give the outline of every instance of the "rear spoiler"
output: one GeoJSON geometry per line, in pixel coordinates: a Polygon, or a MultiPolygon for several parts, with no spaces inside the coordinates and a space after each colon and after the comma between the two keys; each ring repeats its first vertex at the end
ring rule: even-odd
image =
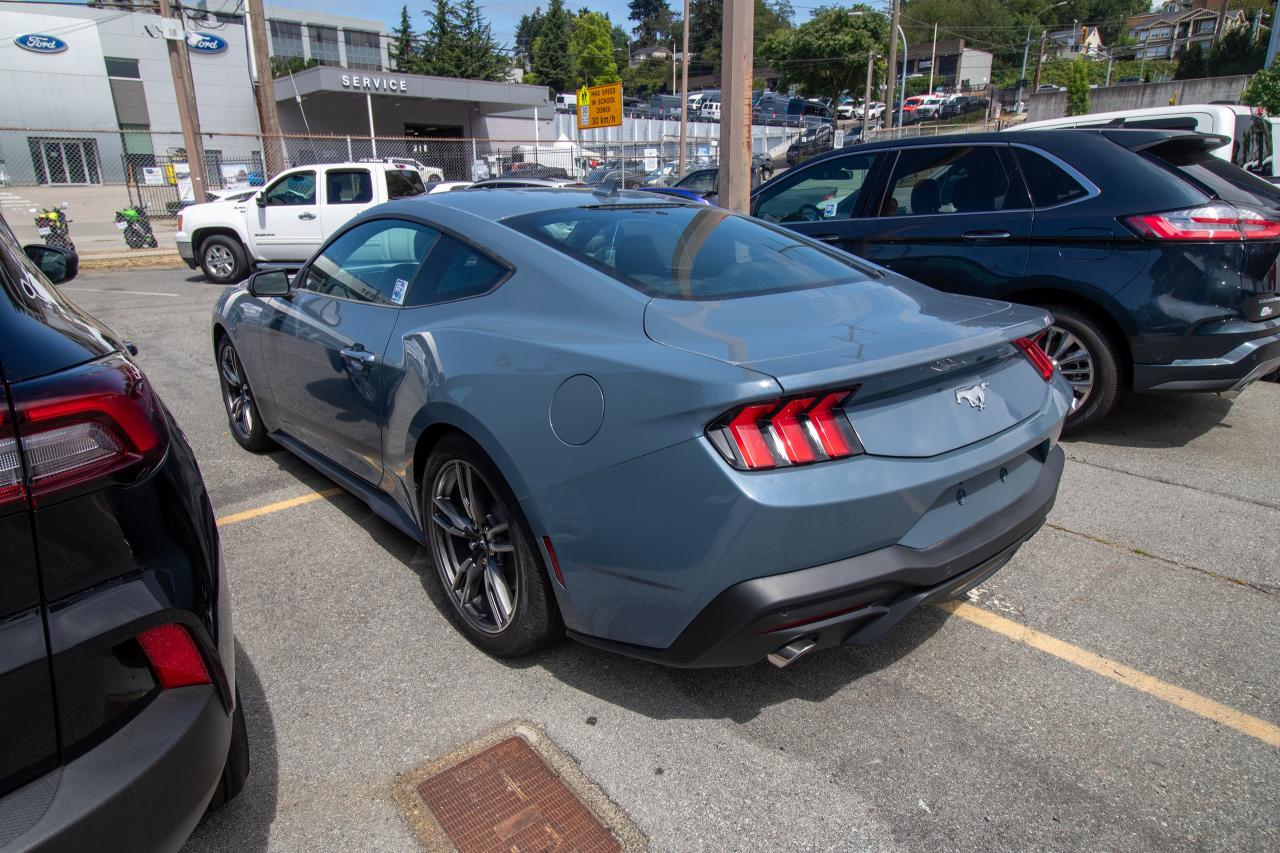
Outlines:
{"type": "Polygon", "coordinates": [[[1232,139],[1226,135],[1200,133],[1193,131],[1182,131],[1151,129],[1137,129],[1127,130],[1118,128],[1114,130],[1101,128],[1100,133],[1110,140],[1132,151],[1139,152],[1170,146],[1208,151],[1231,144],[1232,139]]]}

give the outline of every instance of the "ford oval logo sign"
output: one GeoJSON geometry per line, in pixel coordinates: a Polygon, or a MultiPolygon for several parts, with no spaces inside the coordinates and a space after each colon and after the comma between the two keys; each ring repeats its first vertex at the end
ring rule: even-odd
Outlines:
{"type": "Polygon", "coordinates": [[[57,53],[67,50],[68,44],[64,41],[56,37],[42,34],[23,34],[13,39],[16,45],[26,50],[39,53],[57,53]]]}
{"type": "Polygon", "coordinates": [[[187,43],[190,50],[203,53],[219,53],[227,49],[228,44],[224,39],[216,35],[197,32],[187,33],[187,43]]]}

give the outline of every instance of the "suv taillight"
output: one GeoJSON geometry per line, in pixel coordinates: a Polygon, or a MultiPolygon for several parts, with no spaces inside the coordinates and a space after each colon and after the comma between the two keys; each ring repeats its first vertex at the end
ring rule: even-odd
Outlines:
{"type": "Polygon", "coordinates": [[[850,457],[864,452],[858,436],[840,407],[856,392],[855,390],[826,391],[749,404],[734,409],[712,422],[707,431],[708,437],[729,463],[742,470],[758,470],[806,464],[850,457]]]}
{"type": "Polygon", "coordinates": [[[164,456],[168,438],[159,404],[141,370],[121,356],[116,355],[58,374],[12,386],[17,420],[11,424],[0,418],[0,504],[29,498],[33,501],[60,493],[94,487],[108,481],[130,481],[145,474],[164,456]]]}
{"type": "Polygon", "coordinates": [[[1125,217],[1124,221],[1140,236],[1160,240],[1205,241],[1231,241],[1272,240],[1280,238],[1280,221],[1270,219],[1255,211],[1223,203],[1219,203],[1195,208],[1125,217]]]}

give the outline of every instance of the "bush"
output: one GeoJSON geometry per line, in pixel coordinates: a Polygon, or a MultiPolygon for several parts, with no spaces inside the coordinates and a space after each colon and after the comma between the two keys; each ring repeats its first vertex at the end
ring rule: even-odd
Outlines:
{"type": "Polygon", "coordinates": [[[1086,66],[1089,61],[1079,58],[1073,61],[1067,85],[1066,112],[1068,116],[1082,115],[1089,112],[1089,75],[1086,66]]]}

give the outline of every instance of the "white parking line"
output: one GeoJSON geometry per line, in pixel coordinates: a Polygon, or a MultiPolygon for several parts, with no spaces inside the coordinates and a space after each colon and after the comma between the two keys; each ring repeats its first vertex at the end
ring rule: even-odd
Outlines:
{"type": "Polygon", "coordinates": [[[79,287],[60,287],[59,290],[69,291],[99,293],[116,293],[134,295],[158,296],[163,297],[178,297],[180,294],[157,292],[127,290],[79,287]]]}

